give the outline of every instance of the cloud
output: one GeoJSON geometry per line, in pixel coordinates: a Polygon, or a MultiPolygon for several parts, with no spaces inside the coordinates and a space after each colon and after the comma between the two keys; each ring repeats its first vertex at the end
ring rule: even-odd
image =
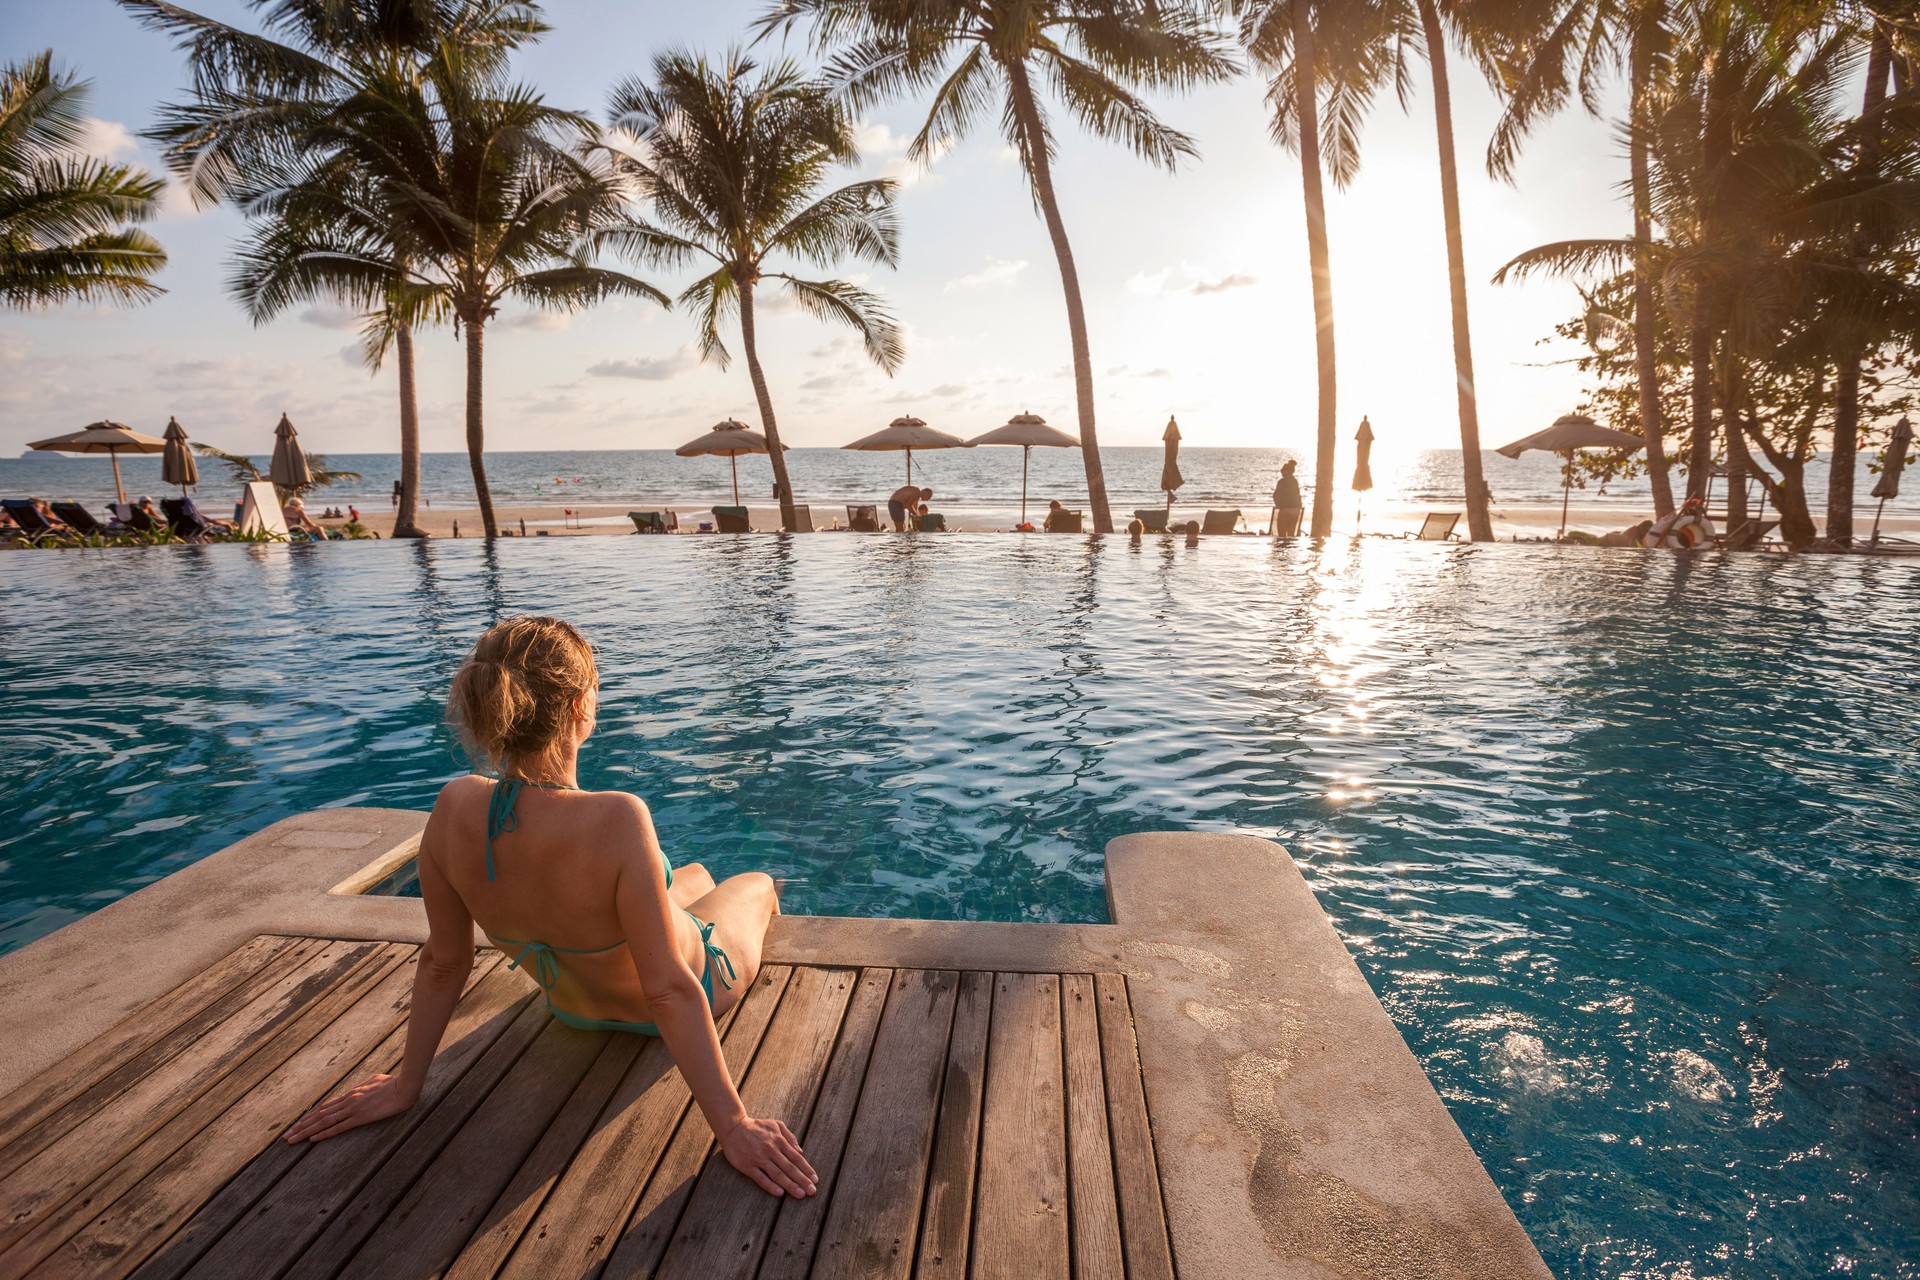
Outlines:
{"type": "Polygon", "coordinates": [[[1212,281],[1196,281],[1189,290],[1196,295],[1206,295],[1253,285],[1257,281],[1253,275],[1244,273],[1233,273],[1212,281]]]}
{"type": "Polygon", "coordinates": [[[1163,293],[1170,273],[1170,268],[1164,268],[1157,272],[1150,273],[1143,271],[1137,272],[1127,280],[1128,291],[1139,296],[1154,297],[1163,293]]]}
{"type": "Polygon", "coordinates": [[[943,290],[950,291],[996,285],[1011,285],[1028,264],[1025,260],[995,259],[977,271],[947,281],[943,290]]]}
{"type": "Polygon", "coordinates": [[[1170,370],[1166,368],[1155,368],[1138,376],[1146,378],[1159,379],[1169,378],[1172,376],[1170,370]]]}
{"type": "Polygon", "coordinates": [[[586,373],[592,376],[625,378],[646,381],[667,381],[696,368],[700,362],[697,348],[692,344],[686,344],[670,356],[642,358],[622,361],[602,361],[588,367],[586,373]]]}
{"type": "Polygon", "coordinates": [[[559,332],[569,330],[572,318],[565,312],[547,310],[534,310],[513,315],[498,322],[496,327],[501,329],[543,332],[559,332]]]}
{"type": "Polygon", "coordinates": [[[961,395],[967,391],[966,387],[960,384],[949,384],[938,385],[929,393],[936,397],[951,397],[961,395]]]}
{"type": "Polygon", "coordinates": [[[304,323],[331,330],[358,330],[362,324],[362,315],[353,309],[333,304],[315,304],[302,311],[297,318],[304,323]]]}
{"type": "Polygon", "coordinates": [[[805,380],[799,384],[800,389],[808,391],[830,390],[840,385],[842,380],[839,376],[831,374],[821,374],[805,380]]]}
{"type": "Polygon", "coordinates": [[[366,368],[362,344],[356,342],[342,346],[337,353],[340,359],[345,363],[356,368],[362,369],[366,368]]]}
{"type": "Polygon", "coordinates": [[[903,188],[923,182],[938,182],[940,177],[931,170],[952,148],[951,141],[938,145],[921,161],[910,159],[907,154],[912,141],[909,136],[896,133],[885,123],[869,122],[860,126],[856,138],[860,152],[869,161],[879,160],[876,178],[891,180],[903,188]]]}
{"type": "Polygon", "coordinates": [[[127,126],[121,123],[97,118],[88,118],[83,125],[79,149],[88,155],[110,161],[130,159],[138,155],[140,149],[138,141],[127,126]]]}

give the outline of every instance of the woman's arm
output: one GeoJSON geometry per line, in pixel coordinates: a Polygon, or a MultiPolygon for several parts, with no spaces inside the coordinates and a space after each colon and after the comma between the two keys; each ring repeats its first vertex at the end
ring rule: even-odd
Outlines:
{"type": "Polygon", "coordinates": [[[284,1135],[287,1142],[319,1141],[407,1110],[419,1097],[430,1066],[472,968],[474,953],[471,915],[438,866],[440,808],[438,802],[421,839],[417,862],[430,933],[417,961],[403,1059],[397,1073],[377,1075],[309,1112],[284,1135]]]}
{"type": "Polygon", "coordinates": [[[631,852],[621,862],[615,900],[622,929],[661,1036],[730,1163],[772,1196],[808,1197],[817,1191],[817,1177],[791,1131],[778,1119],[755,1119],[748,1115],[728,1073],[706,993],[675,944],[678,912],[669,899],[660,846],[645,804],[632,796],[622,818],[622,838],[615,847],[631,852]]]}

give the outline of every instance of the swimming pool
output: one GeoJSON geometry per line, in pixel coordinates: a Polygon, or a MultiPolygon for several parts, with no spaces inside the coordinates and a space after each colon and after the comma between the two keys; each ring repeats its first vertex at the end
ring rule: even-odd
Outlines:
{"type": "Polygon", "coordinates": [[[1588,1276],[1920,1275],[1920,785],[1919,578],[1910,564],[1835,558],[1699,557],[1368,542],[1321,551],[1248,539],[1130,548],[1120,539],[818,536],[180,548],[0,554],[0,723],[7,760],[0,802],[0,946],[14,947],[285,814],[337,803],[423,807],[459,765],[438,719],[442,685],[479,628],[511,611],[557,611],[580,623],[601,649],[606,689],[582,781],[645,794],[674,858],[788,875],[793,911],[1005,919],[1102,919],[1101,846],[1115,834],[1146,829],[1242,829],[1286,843],[1489,1169],[1559,1275],[1588,1276]]]}

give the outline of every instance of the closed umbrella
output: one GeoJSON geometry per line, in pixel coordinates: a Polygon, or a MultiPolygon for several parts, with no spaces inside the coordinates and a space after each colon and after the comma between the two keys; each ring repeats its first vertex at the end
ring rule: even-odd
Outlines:
{"type": "Polygon", "coordinates": [[[285,490],[297,491],[311,485],[313,480],[306,458],[297,438],[297,432],[285,413],[275,428],[276,441],[270,464],[269,478],[277,486],[285,490]]]}
{"type": "Polygon", "coordinates": [[[893,420],[886,428],[843,446],[844,449],[866,451],[904,451],[906,455],[906,483],[912,485],[912,451],[917,449],[971,448],[973,443],[929,426],[923,420],[910,416],[903,416],[893,420]]]}
{"type": "MultiPolygon", "coordinates": [[[[675,453],[680,456],[724,456],[729,458],[732,469],[732,481],[734,505],[739,506],[737,458],[744,454],[770,454],[770,447],[765,437],[742,422],[730,418],[717,424],[706,434],[678,448],[675,453]]],[[[783,444],[783,452],[789,448],[783,444]]]]}
{"type": "Polygon", "coordinates": [[[1022,498],[1020,524],[1026,524],[1028,481],[1031,447],[1078,447],[1080,442],[1077,437],[1052,427],[1039,415],[1024,412],[1009,419],[1007,424],[976,437],[968,442],[969,446],[992,445],[1016,445],[1023,448],[1022,498]]]}
{"type": "Polygon", "coordinates": [[[1551,427],[1501,447],[1495,451],[1511,459],[1517,459],[1527,450],[1549,450],[1565,455],[1567,460],[1563,470],[1563,513],[1559,536],[1564,537],[1570,496],[1573,452],[1583,448],[1644,448],[1645,442],[1641,437],[1601,426],[1585,414],[1566,414],[1557,419],[1551,427]]]}
{"type": "Polygon", "coordinates": [[[165,443],[162,465],[162,479],[165,484],[180,486],[183,496],[187,487],[197,485],[198,481],[197,463],[187,445],[187,434],[175,418],[171,417],[163,436],[165,443]]]}
{"type": "Polygon", "coordinates": [[[1185,483],[1178,466],[1178,453],[1181,436],[1176,419],[1171,416],[1163,435],[1165,451],[1159,487],[1166,493],[1168,513],[1167,524],[1171,528],[1171,508],[1173,493],[1185,483]]]}
{"type": "Polygon", "coordinates": [[[122,453],[154,454],[164,452],[167,446],[165,440],[135,432],[123,424],[102,420],[68,435],[28,444],[28,449],[53,452],[82,454],[105,453],[111,457],[118,499],[123,505],[127,500],[118,465],[118,456],[122,453]]]}
{"type": "MultiPolygon", "coordinates": [[[[1372,444],[1375,438],[1369,418],[1364,416],[1355,437],[1357,444],[1356,465],[1351,487],[1357,494],[1369,491],[1373,486],[1370,468],[1370,456],[1372,444]]],[[[1356,532],[1360,521],[1360,505],[1357,499],[1356,508],[1356,532]]]]}
{"type": "Polygon", "coordinates": [[[1870,545],[1877,545],[1881,516],[1886,501],[1898,496],[1902,473],[1906,464],[1906,458],[1913,436],[1913,431],[1908,418],[1903,416],[1894,427],[1885,456],[1882,473],[1869,495],[1880,499],[1876,512],[1875,523],[1870,545]]]}

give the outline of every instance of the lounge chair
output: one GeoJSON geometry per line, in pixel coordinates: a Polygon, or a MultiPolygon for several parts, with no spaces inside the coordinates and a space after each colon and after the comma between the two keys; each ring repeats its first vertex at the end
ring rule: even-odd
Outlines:
{"type": "Polygon", "coordinates": [[[879,525],[876,505],[847,505],[848,529],[860,532],[879,532],[879,525]]]}
{"type": "Polygon", "coordinates": [[[1048,532],[1057,533],[1083,533],[1083,512],[1062,510],[1053,514],[1048,532]]]}
{"type": "Polygon", "coordinates": [[[1461,516],[1461,512],[1441,512],[1427,514],[1415,540],[1426,541],[1449,541],[1454,536],[1453,532],[1461,516]]]}
{"type": "Polygon", "coordinates": [[[50,506],[56,517],[80,534],[106,537],[114,532],[98,521],[82,504],[75,502],[52,502],[50,506]]]}
{"type": "Polygon", "coordinates": [[[189,498],[162,498],[161,507],[173,532],[182,538],[191,541],[208,540],[218,532],[213,525],[200,514],[189,498]]]}
{"type": "Polygon", "coordinates": [[[629,511],[627,514],[634,524],[636,534],[663,534],[678,531],[677,512],[669,511],[629,511]]]}
{"type": "Polygon", "coordinates": [[[1212,536],[1230,535],[1234,533],[1241,518],[1241,512],[1238,508],[1228,510],[1209,510],[1205,512],[1200,531],[1203,535],[1212,536]]]}
{"type": "Polygon", "coordinates": [[[31,500],[17,499],[0,500],[0,509],[4,509],[27,542],[36,543],[50,537],[57,537],[66,532],[60,525],[48,520],[31,500]]]}
{"type": "Polygon", "coordinates": [[[139,533],[148,534],[159,533],[166,527],[141,508],[129,503],[122,503],[113,508],[123,525],[139,533]]]}
{"type": "Polygon", "coordinates": [[[943,532],[948,531],[944,513],[929,513],[918,517],[916,528],[920,531],[935,532],[943,532]]]}
{"type": "Polygon", "coordinates": [[[1171,509],[1158,509],[1156,510],[1135,510],[1132,515],[1141,522],[1145,531],[1151,533],[1166,533],[1171,509]]]}
{"type": "Polygon", "coordinates": [[[794,526],[791,532],[815,532],[810,506],[803,504],[796,504],[794,526]]]}
{"type": "Polygon", "coordinates": [[[714,516],[717,530],[722,533],[752,533],[747,507],[741,506],[716,506],[710,510],[714,516]]]}

